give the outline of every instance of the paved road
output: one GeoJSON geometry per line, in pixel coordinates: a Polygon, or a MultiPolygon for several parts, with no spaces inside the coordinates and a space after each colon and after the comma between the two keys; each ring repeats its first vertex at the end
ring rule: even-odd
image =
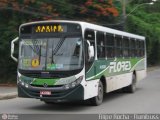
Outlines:
{"type": "Polygon", "coordinates": [[[8,87],[4,86],[0,86],[0,94],[4,94],[8,93],[17,92],[17,88],[15,86],[11,87],[6,86],[8,87]]]}
{"type": "Polygon", "coordinates": [[[16,113],[31,114],[29,113],[36,114],[43,114],[47,113],[47,114],[51,113],[52,114],[57,113],[61,114],[74,113],[80,114],[78,113],[85,113],[85,114],[89,113],[93,114],[94,113],[160,113],[160,69],[155,70],[148,73],[148,77],[144,80],[139,82],[137,87],[137,91],[133,94],[117,92],[118,93],[112,93],[105,95],[104,101],[102,105],[98,106],[91,106],[86,103],[79,103],[63,104],[59,104],[47,105],[40,101],[35,99],[30,99],[18,98],[6,100],[0,100],[0,113],[16,113]]]}

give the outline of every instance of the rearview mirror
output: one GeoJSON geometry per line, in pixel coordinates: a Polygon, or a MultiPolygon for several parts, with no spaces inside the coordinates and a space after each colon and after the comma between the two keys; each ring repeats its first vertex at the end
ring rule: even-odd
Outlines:
{"type": "Polygon", "coordinates": [[[93,60],[94,56],[94,46],[90,44],[90,43],[87,39],[88,47],[88,53],[89,57],[88,61],[89,61],[93,60]]]}
{"type": "Polygon", "coordinates": [[[15,61],[17,62],[19,60],[15,57],[14,57],[13,53],[14,55],[15,42],[17,42],[19,38],[17,37],[11,41],[11,58],[15,61]]]}

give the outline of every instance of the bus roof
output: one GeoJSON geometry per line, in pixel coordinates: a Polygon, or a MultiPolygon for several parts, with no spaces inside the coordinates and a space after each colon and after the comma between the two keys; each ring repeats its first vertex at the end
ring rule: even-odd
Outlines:
{"type": "Polygon", "coordinates": [[[20,26],[20,27],[22,26],[34,24],[39,23],[55,22],[70,23],[77,23],[81,25],[83,30],[88,29],[86,28],[96,30],[98,31],[110,33],[116,35],[118,35],[126,37],[138,39],[143,40],[145,40],[145,37],[143,36],[138,35],[122,31],[106,27],[98,25],[91,23],[81,21],[77,21],[63,20],[48,20],[44,21],[40,21],[25,23],[20,26]]]}

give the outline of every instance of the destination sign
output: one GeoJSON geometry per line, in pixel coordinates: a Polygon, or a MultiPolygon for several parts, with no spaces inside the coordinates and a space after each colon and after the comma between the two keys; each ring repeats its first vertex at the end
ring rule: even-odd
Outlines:
{"type": "Polygon", "coordinates": [[[20,33],[24,35],[25,34],[39,34],[37,35],[42,34],[51,34],[55,33],[54,34],[60,33],[64,34],[62,33],[81,33],[81,26],[79,24],[65,23],[36,23],[38,24],[25,25],[20,28],[20,33]]]}
{"type": "Polygon", "coordinates": [[[59,32],[67,32],[67,26],[57,25],[39,25],[34,27],[34,32],[37,33],[46,33],[59,32]]]}

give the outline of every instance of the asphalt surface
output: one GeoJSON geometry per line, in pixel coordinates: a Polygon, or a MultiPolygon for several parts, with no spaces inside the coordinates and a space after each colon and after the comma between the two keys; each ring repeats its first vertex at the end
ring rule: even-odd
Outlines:
{"type": "Polygon", "coordinates": [[[14,86],[15,87],[11,86],[13,87],[5,86],[0,86],[0,94],[5,94],[10,93],[17,92],[17,88],[14,86]]]}
{"type": "Polygon", "coordinates": [[[16,98],[17,96],[17,90],[16,86],[2,86],[1,84],[0,89],[0,100],[4,100],[16,98]]]}
{"type": "Polygon", "coordinates": [[[56,104],[48,105],[38,100],[34,99],[17,98],[5,100],[0,100],[0,113],[5,113],[26,114],[91,114],[98,113],[96,114],[103,113],[153,113],[160,113],[160,68],[156,68],[158,69],[149,72],[147,78],[141,81],[137,84],[137,90],[134,94],[124,93],[120,91],[115,92],[111,93],[105,95],[104,100],[102,105],[98,106],[92,106],[87,103],[88,102],[70,103],[56,104]]]}

